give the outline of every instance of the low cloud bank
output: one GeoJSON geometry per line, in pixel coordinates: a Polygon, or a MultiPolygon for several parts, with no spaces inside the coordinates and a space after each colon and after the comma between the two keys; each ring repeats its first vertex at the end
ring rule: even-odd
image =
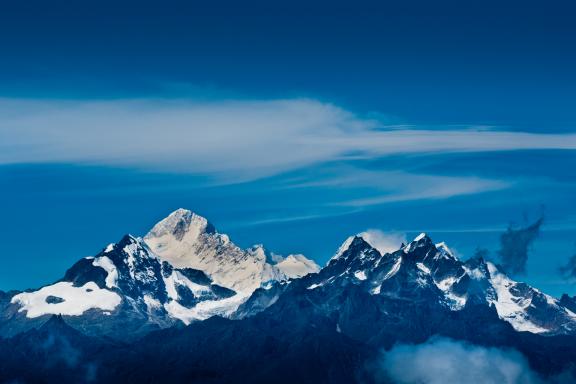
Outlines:
{"type": "Polygon", "coordinates": [[[384,352],[378,362],[376,370],[376,382],[381,383],[414,384],[459,384],[463,383],[486,384],[545,384],[553,383],[557,384],[574,382],[574,376],[565,374],[544,380],[531,369],[525,357],[517,351],[512,349],[488,348],[478,346],[445,338],[435,338],[424,344],[416,345],[400,345],[393,347],[389,352],[384,352]]]}

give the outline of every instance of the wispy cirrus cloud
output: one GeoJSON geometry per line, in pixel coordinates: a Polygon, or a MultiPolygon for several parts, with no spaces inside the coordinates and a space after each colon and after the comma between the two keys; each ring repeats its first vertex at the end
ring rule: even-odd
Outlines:
{"type": "MultiPolygon", "coordinates": [[[[268,100],[230,100],[216,101],[166,100],[69,101],[1,99],[0,104],[0,164],[32,162],[68,162],[140,167],[158,170],[193,172],[211,174],[226,178],[243,179],[257,178],[317,163],[343,158],[381,156],[398,154],[517,150],[522,149],[576,149],[576,134],[542,134],[475,129],[451,130],[421,130],[404,127],[388,127],[374,120],[365,119],[334,105],[310,99],[268,100]]],[[[463,190],[493,188],[476,180],[465,186],[463,190]]],[[[457,190],[440,192],[441,196],[464,192],[457,190]]]]}
{"type": "Polygon", "coordinates": [[[63,163],[101,165],[167,172],[190,173],[207,176],[211,182],[228,184],[255,180],[296,171],[299,177],[275,186],[283,188],[305,188],[355,191],[351,193],[334,194],[316,203],[313,211],[296,213],[296,219],[326,215],[326,208],[331,215],[345,214],[376,205],[423,199],[440,199],[500,190],[510,187],[515,181],[486,178],[474,175],[442,175],[414,173],[408,169],[364,169],[355,165],[354,161],[397,155],[500,151],[527,149],[576,149],[576,134],[542,134],[488,130],[484,127],[472,128],[422,130],[406,125],[389,126],[377,120],[364,118],[334,105],[310,99],[197,101],[186,99],[166,99],[87,101],[0,99],[0,164],[35,163],[63,163]],[[298,170],[313,169],[309,173],[298,170]]]}
{"type": "Polygon", "coordinates": [[[356,207],[360,207],[422,199],[427,199],[431,200],[448,198],[456,196],[495,191],[509,187],[513,183],[500,180],[495,180],[469,176],[453,176],[425,175],[396,171],[391,172],[387,171],[358,171],[354,172],[350,171],[341,181],[337,184],[360,185],[371,187],[372,191],[360,197],[339,201],[337,205],[356,207]]]}
{"type": "Polygon", "coordinates": [[[337,157],[350,149],[342,143],[328,143],[327,139],[342,138],[375,128],[375,123],[357,118],[353,114],[331,105],[309,100],[243,101],[198,102],[181,100],[130,100],[77,102],[2,100],[0,104],[0,163],[41,162],[75,162],[123,166],[134,166],[157,170],[178,171],[213,174],[227,178],[256,178],[337,157]]]}
{"type": "Polygon", "coordinates": [[[335,202],[326,201],[327,205],[355,207],[362,207],[421,199],[441,199],[463,195],[500,190],[512,186],[515,182],[484,178],[473,176],[452,176],[417,174],[399,170],[395,171],[385,170],[364,169],[347,165],[339,164],[331,167],[326,172],[318,172],[304,180],[293,180],[284,188],[337,188],[345,185],[351,188],[363,189],[363,193],[353,198],[341,199],[335,202]]]}

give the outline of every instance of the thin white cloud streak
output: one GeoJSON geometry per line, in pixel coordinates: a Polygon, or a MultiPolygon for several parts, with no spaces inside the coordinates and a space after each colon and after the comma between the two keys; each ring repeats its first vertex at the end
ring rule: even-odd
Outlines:
{"type": "Polygon", "coordinates": [[[331,205],[361,207],[421,199],[443,199],[451,197],[500,190],[510,187],[512,183],[499,180],[495,180],[469,176],[465,177],[414,174],[398,171],[371,171],[342,166],[330,175],[313,181],[294,183],[287,188],[336,187],[345,185],[351,187],[365,187],[371,189],[371,193],[362,193],[365,197],[340,201],[331,205]]]}
{"type": "Polygon", "coordinates": [[[427,200],[444,199],[457,196],[467,195],[500,190],[511,185],[503,181],[484,179],[473,177],[452,177],[420,175],[411,175],[415,181],[419,181],[421,184],[414,184],[404,183],[395,185],[398,188],[404,188],[391,193],[384,193],[384,194],[339,202],[338,205],[357,207],[361,207],[416,200],[427,200]]]}
{"type": "MultiPolygon", "coordinates": [[[[388,129],[377,122],[360,118],[352,113],[332,105],[309,99],[258,101],[237,101],[201,102],[186,100],[47,101],[34,100],[0,99],[0,164],[40,162],[66,162],[139,167],[146,169],[202,173],[230,180],[254,179],[309,165],[351,156],[366,157],[400,154],[512,150],[525,149],[576,149],[576,134],[539,134],[478,130],[436,130],[388,129]]],[[[439,198],[477,189],[492,188],[473,179],[463,190],[446,190],[438,193],[439,198]]]]}
{"type": "Polygon", "coordinates": [[[268,226],[272,224],[279,224],[308,221],[313,220],[340,217],[355,214],[361,210],[357,208],[334,212],[328,211],[317,213],[306,214],[294,216],[275,216],[272,218],[266,218],[245,222],[238,222],[228,226],[228,228],[242,228],[264,226],[268,226]]]}
{"type": "Polygon", "coordinates": [[[375,131],[369,131],[349,138],[348,146],[360,148],[368,154],[385,155],[393,154],[453,152],[482,152],[535,149],[559,149],[572,150],[576,149],[576,134],[546,134],[519,132],[478,130],[468,129],[458,131],[452,130],[424,130],[406,129],[407,130],[375,131]]]}

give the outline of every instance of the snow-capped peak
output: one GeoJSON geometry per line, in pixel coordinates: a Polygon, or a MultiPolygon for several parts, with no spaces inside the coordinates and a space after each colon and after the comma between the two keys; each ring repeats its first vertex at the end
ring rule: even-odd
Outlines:
{"type": "Polygon", "coordinates": [[[195,234],[199,234],[207,232],[213,233],[215,230],[213,226],[209,223],[207,219],[187,209],[179,208],[164,219],[157,223],[146,236],[147,238],[156,237],[161,237],[165,235],[170,234],[178,239],[182,239],[187,233],[191,232],[195,234]]]}
{"type": "Polygon", "coordinates": [[[401,248],[403,243],[405,240],[403,234],[392,232],[388,233],[378,230],[370,229],[349,237],[345,240],[331,259],[338,259],[350,248],[355,238],[359,238],[383,255],[394,252],[401,248]]]}
{"type": "Polygon", "coordinates": [[[511,324],[515,330],[537,333],[559,333],[576,330],[576,313],[563,307],[559,301],[523,283],[513,281],[497,268],[494,264],[475,258],[462,262],[444,242],[434,244],[429,236],[422,232],[411,242],[399,250],[383,256],[363,236],[351,236],[342,245],[336,254],[314,280],[310,280],[307,287],[310,291],[323,286],[347,286],[342,281],[362,286],[374,295],[412,298],[415,292],[426,290],[430,296],[451,310],[456,311],[464,309],[468,303],[494,305],[499,318],[511,324]],[[403,287],[411,287],[403,292],[403,287]]]}
{"type": "Polygon", "coordinates": [[[457,257],[455,256],[453,251],[449,248],[445,242],[442,242],[435,244],[436,248],[440,251],[440,256],[445,257],[450,257],[454,259],[457,259],[457,257]]]}
{"type": "MultiPolygon", "coordinates": [[[[130,316],[165,327],[179,320],[187,324],[192,321],[202,320],[214,315],[231,316],[261,287],[248,308],[265,308],[275,302],[285,287],[300,287],[300,281],[310,291],[317,292],[352,288],[357,291],[379,296],[383,300],[426,300],[455,312],[480,304],[493,305],[499,317],[513,326],[516,330],[550,334],[576,331],[576,313],[557,300],[521,282],[514,281],[495,265],[480,258],[473,258],[464,262],[458,259],[444,242],[435,244],[424,232],[394,252],[383,251],[383,244],[393,248],[400,239],[396,237],[384,244],[369,231],[347,238],[325,268],[321,270],[317,264],[300,254],[292,254],[285,257],[269,252],[260,244],[244,250],[236,245],[225,235],[218,233],[208,221],[188,210],[178,209],[153,227],[144,239],[126,234],[118,243],[110,244],[95,256],[79,260],[59,282],[36,290],[14,294],[9,303],[29,319],[55,314],[70,316],[105,316],[116,319],[130,316]],[[304,279],[286,282],[307,275],[304,279]]],[[[243,316],[251,311],[243,309],[239,312],[243,316]]]]}
{"type": "MultiPolygon", "coordinates": [[[[219,233],[206,219],[188,210],[178,209],[154,226],[150,232],[143,238],[151,250],[161,258],[177,268],[192,268],[205,272],[216,284],[247,295],[260,287],[262,283],[271,280],[285,280],[291,276],[286,274],[267,257],[267,253],[263,246],[257,246],[244,250],[234,244],[227,235],[219,233]]],[[[304,273],[305,269],[301,266],[299,273],[304,273]]],[[[308,265],[306,269],[312,271],[308,265]]]]}
{"type": "Polygon", "coordinates": [[[432,241],[429,236],[425,233],[420,233],[417,237],[413,238],[415,239],[407,245],[405,247],[403,252],[408,253],[419,247],[425,246],[428,244],[432,244],[432,241]]]}
{"type": "Polygon", "coordinates": [[[300,254],[294,255],[289,255],[282,259],[278,261],[275,265],[280,271],[290,278],[298,278],[306,275],[310,273],[316,273],[320,271],[320,267],[313,261],[300,254]]]}
{"type": "Polygon", "coordinates": [[[356,236],[349,236],[341,245],[338,249],[337,251],[334,255],[329,261],[340,258],[349,248],[356,236]]]}
{"type": "Polygon", "coordinates": [[[417,242],[427,237],[427,234],[423,232],[421,233],[415,238],[414,238],[413,242],[417,242]]]}

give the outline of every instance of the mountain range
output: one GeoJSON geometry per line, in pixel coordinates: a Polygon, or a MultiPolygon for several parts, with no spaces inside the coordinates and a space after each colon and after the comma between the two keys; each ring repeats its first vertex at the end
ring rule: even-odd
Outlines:
{"type": "Polygon", "coordinates": [[[559,300],[512,278],[497,264],[479,257],[461,260],[443,243],[435,243],[424,233],[390,253],[379,249],[364,235],[354,235],[345,240],[324,268],[302,255],[279,256],[258,245],[242,250],[204,218],[188,210],[177,209],[142,237],[126,235],[116,243],[109,244],[94,256],[80,259],[54,284],[24,291],[0,292],[0,378],[6,382],[189,382],[212,383],[247,382],[362,383],[395,382],[373,372],[379,355],[399,344],[420,344],[439,336],[492,348],[512,348],[525,356],[533,370],[544,379],[572,371],[576,356],[576,300],[565,295],[559,300]]]}

